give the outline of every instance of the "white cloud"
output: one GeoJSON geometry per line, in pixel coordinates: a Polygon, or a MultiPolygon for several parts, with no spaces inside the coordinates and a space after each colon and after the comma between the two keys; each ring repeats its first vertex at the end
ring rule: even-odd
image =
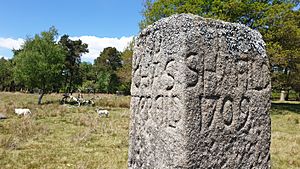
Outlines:
{"type": "MultiPolygon", "coordinates": [[[[92,62],[99,56],[100,52],[102,52],[104,48],[109,47],[116,47],[117,51],[122,51],[128,46],[130,42],[133,38],[133,36],[128,37],[114,38],[108,38],[106,37],[102,38],[94,36],[81,36],[79,37],[70,37],[70,39],[75,40],[81,39],[83,43],[89,44],[88,45],[89,53],[87,53],[82,56],[82,60],[92,62]]],[[[19,49],[24,42],[24,39],[20,38],[16,39],[8,38],[1,38],[0,36],[0,47],[10,49],[19,49]]]]}
{"type": "Polygon", "coordinates": [[[117,47],[115,48],[119,51],[123,51],[129,44],[129,43],[133,38],[133,36],[128,37],[114,38],[101,38],[94,36],[81,36],[79,37],[70,37],[70,39],[75,40],[81,39],[83,43],[89,44],[88,45],[89,53],[83,55],[82,58],[83,61],[89,61],[91,62],[99,56],[100,52],[102,52],[104,48],[109,47],[117,47]]]}
{"type": "Polygon", "coordinates": [[[20,38],[16,39],[8,38],[1,38],[0,36],[0,47],[10,49],[20,49],[21,45],[24,43],[24,39],[20,38]]]}

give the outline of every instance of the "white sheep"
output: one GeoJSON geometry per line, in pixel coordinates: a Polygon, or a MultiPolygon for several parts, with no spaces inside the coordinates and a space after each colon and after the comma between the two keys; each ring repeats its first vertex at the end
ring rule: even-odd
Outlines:
{"type": "Polygon", "coordinates": [[[96,111],[101,118],[104,114],[107,118],[109,115],[109,111],[107,110],[96,109],[96,111]]]}
{"type": "Polygon", "coordinates": [[[24,116],[28,114],[31,114],[31,111],[28,109],[15,109],[15,113],[18,115],[24,115],[24,116]]]}

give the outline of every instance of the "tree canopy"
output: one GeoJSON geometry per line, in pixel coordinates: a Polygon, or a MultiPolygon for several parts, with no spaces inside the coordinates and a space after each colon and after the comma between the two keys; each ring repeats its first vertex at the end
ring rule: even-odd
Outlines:
{"type": "MultiPolygon", "coordinates": [[[[103,50],[93,64],[86,62],[81,62],[81,54],[88,52],[87,45],[80,40],[71,40],[68,35],[63,35],[58,42],[57,40],[58,34],[56,28],[52,27],[49,30],[36,35],[32,38],[28,38],[19,50],[13,50],[14,54],[13,63],[2,58],[0,61],[0,81],[6,81],[2,84],[10,83],[15,84],[31,91],[37,88],[41,91],[38,103],[40,104],[44,93],[61,91],[68,92],[74,91],[78,89],[84,92],[96,92],[114,93],[118,90],[124,91],[122,92],[130,95],[131,70],[132,44],[123,52],[118,51],[115,47],[108,47],[103,50]],[[1,77],[9,77],[9,71],[6,69],[13,70],[11,81],[10,81],[1,77]]],[[[0,90],[4,90],[3,84],[0,89],[0,90]]]]}
{"type": "Polygon", "coordinates": [[[59,43],[65,51],[66,53],[64,67],[65,65],[63,74],[65,79],[64,86],[67,88],[69,93],[73,89],[73,85],[78,85],[83,82],[82,81],[80,74],[81,55],[88,52],[88,45],[84,43],[79,39],[80,40],[71,40],[68,35],[63,35],[60,40],[59,43]]]}
{"type": "Polygon", "coordinates": [[[268,54],[271,58],[271,63],[273,74],[272,72],[273,88],[276,89],[281,89],[286,90],[295,89],[297,83],[294,81],[299,77],[300,67],[300,28],[299,30],[300,24],[300,11],[293,11],[295,12],[288,13],[282,18],[276,21],[276,24],[272,27],[264,35],[266,42],[267,42],[268,54]]]}
{"type": "Polygon", "coordinates": [[[7,88],[10,88],[12,83],[13,83],[13,73],[12,71],[13,65],[11,60],[6,60],[6,59],[2,57],[1,59],[0,57],[0,90],[11,90],[7,88]]]}
{"type": "Polygon", "coordinates": [[[106,92],[113,93],[118,90],[119,80],[116,73],[117,69],[121,67],[122,65],[121,56],[120,58],[121,54],[115,47],[107,47],[101,52],[99,57],[95,59],[95,70],[97,73],[97,78],[96,82],[101,92],[106,92]]]}
{"type": "Polygon", "coordinates": [[[41,104],[41,100],[45,92],[54,90],[58,90],[61,85],[62,77],[62,69],[64,65],[65,51],[61,46],[56,43],[57,31],[54,27],[50,27],[49,31],[45,31],[40,34],[35,35],[34,38],[28,38],[22,46],[20,50],[15,53],[13,60],[15,64],[14,70],[14,74],[16,81],[24,83],[26,87],[30,89],[37,88],[41,89],[41,94],[39,99],[38,104],[41,104]]]}
{"type": "Polygon", "coordinates": [[[95,65],[99,67],[101,69],[112,70],[116,71],[115,70],[120,67],[122,63],[121,64],[121,59],[120,57],[121,53],[114,47],[106,47],[108,48],[104,48],[102,52],[101,52],[99,57],[95,59],[95,65]]]}
{"type": "Polygon", "coordinates": [[[260,31],[266,43],[267,52],[270,57],[270,66],[272,69],[272,77],[273,89],[278,90],[295,90],[299,81],[298,79],[300,70],[300,56],[299,52],[300,38],[300,14],[299,10],[300,0],[243,0],[239,1],[235,0],[166,0],[145,0],[144,9],[142,13],[144,18],[140,23],[140,28],[142,29],[160,19],[178,13],[190,13],[205,17],[224,20],[224,21],[240,23],[248,26],[256,30],[260,31]],[[294,8],[298,5],[298,9],[294,8]]]}
{"type": "Polygon", "coordinates": [[[146,0],[144,4],[144,9],[142,13],[144,18],[140,23],[140,27],[144,28],[148,25],[162,18],[167,17],[173,14],[180,13],[188,13],[195,14],[200,16],[212,18],[219,19],[230,22],[237,22],[248,26],[254,29],[265,28],[271,25],[267,25],[274,20],[280,19],[284,15],[291,10],[297,5],[300,4],[298,0],[256,0],[244,0],[240,1],[234,0],[222,0],[224,1],[216,0],[155,0],[157,1],[150,0],[146,0]]]}
{"type": "Polygon", "coordinates": [[[130,94],[131,83],[132,75],[131,77],[132,67],[132,60],[134,41],[132,41],[129,45],[121,54],[122,65],[117,71],[117,76],[119,77],[120,83],[119,90],[124,91],[126,95],[127,94],[130,94]]]}

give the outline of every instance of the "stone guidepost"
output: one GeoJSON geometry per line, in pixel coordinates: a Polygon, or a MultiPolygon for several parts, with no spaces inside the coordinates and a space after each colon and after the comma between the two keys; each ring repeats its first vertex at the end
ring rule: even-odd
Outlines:
{"type": "Polygon", "coordinates": [[[270,107],[270,93],[271,89],[268,58],[265,49],[265,44],[260,33],[243,25],[208,19],[188,14],[180,14],[159,20],[142,31],[135,41],[133,60],[132,83],[131,117],[128,168],[133,169],[161,169],[176,168],[180,169],[195,168],[244,168],[256,168],[261,169],[270,168],[270,144],[271,132],[270,119],[268,111],[270,107]]]}

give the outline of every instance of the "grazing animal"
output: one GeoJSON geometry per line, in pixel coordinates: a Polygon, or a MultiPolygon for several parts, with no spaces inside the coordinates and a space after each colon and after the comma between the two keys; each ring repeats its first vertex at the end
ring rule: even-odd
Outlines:
{"type": "Polygon", "coordinates": [[[18,115],[24,115],[24,116],[28,114],[31,114],[31,111],[28,109],[15,109],[15,113],[18,115]]]}
{"type": "Polygon", "coordinates": [[[0,120],[3,119],[7,119],[7,116],[1,113],[0,114],[0,120]]]}
{"type": "Polygon", "coordinates": [[[120,96],[123,95],[124,95],[124,91],[116,91],[116,95],[120,96]]]}
{"type": "Polygon", "coordinates": [[[107,118],[109,115],[109,111],[107,110],[96,109],[96,111],[101,118],[104,114],[107,118]]]}
{"type": "Polygon", "coordinates": [[[92,99],[88,100],[83,100],[82,103],[84,105],[92,105],[93,106],[95,104],[93,100],[92,102],[92,99]]]}
{"type": "Polygon", "coordinates": [[[87,100],[83,99],[83,95],[82,94],[78,94],[78,97],[77,98],[71,95],[65,94],[64,93],[62,100],[61,99],[61,104],[70,103],[76,102],[78,105],[78,107],[82,105],[91,105],[93,106],[95,104],[93,100],[95,98],[93,98],[89,100],[87,100]]]}

